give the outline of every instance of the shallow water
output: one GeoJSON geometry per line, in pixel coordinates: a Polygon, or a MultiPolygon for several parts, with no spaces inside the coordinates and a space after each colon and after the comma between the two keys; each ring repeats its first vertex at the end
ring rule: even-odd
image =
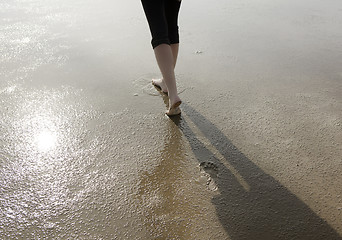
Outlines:
{"type": "Polygon", "coordinates": [[[181,50],[176,71],[183,112],[180,118],[170,119],[163,114],[167,107],[167,98],[150,85],[150,78],[160,77],[150,45],[148,28],[139,1],[68,1],[64,0],[0,2],[0,239],[66,239],[341,239],[342,200],[341,195],[342,89],[342,4],[338,1],[217,1],[213,2],[188,0],[183,1],[181,16],[181,50]]]}

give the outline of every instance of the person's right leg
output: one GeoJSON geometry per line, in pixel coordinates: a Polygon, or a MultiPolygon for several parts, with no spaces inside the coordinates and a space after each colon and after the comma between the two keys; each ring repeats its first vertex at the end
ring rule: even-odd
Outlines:
{"type": "Polygon", "coordinates": [[[171,49],[172,51],[174,62],[174,68],[176,67],[178,55],[179,49],[179,43],[175,43],[177,44],[170,44],[171,49]]]}
{"type": "Polygon", "coordinates": [[[178,95],[176,84],[174,69],[174,57],[172,51],[171,46],[167,44],[162,44],[157,46],[154,50],[157,62],[168,90],[169,102],[169,110],[167,114],[170,115],[176,114],[177,109],[176,108],[180,105],[181,101],[178,95]]]}
{"type": "MultiPolygon", "coordinates": [[[[165,2],[165,16],[167,24],[168,36],[170,43],[171,48],[174,61],[174,68],[176,67],[179,49],[179,35],[178,20],[178,16],[181,4],[181,2],[177,0],[164,0],[165,2]]],[[[153,79],[152,82],[153,84],[161,89],[161,91],[167,94],[168,92],[165,82],[162,77],[162,79],[153,79]]]]}
{"type": "Polygon", "coordinates": [[[168,28],[168,36],[172,50],[174,58],[174,66],[176,66],[179,48],[179,34],[178,19],[179,11],[181,6],[181,2],[177,0],[165,0],[165,15],[167,20],[168,28]]]}
{"type": "Polygon", "coordinates": [[[175,78],[174,69],[175,64],[174,55],[170,45],[168,24],[166,14],[166,2],[171,0],[142,0],[143,7],[149,24],[152,36],[152,45],[154,49],[155,55],[159,68],[161,72],[166,86],[168,91],[169,99],[169,110],[166,114],[171,115],[177,114],[179,110],[178,107],[181,102],[177,92],[176,82],[175,78]]]}
{"type": "MultiPolygon", "coordinates": [[[[162,77],[161,79],[152,79],[152,84],[158,87],[163,93],[168,94],[168,89],[166,84],[162,77]]],[[[170,45],[172,53],[173,58],[174,68],[175,69],[177,61],[179,49],[179,45],[178,43],[176,44],[172,44],[170,45]]]]}

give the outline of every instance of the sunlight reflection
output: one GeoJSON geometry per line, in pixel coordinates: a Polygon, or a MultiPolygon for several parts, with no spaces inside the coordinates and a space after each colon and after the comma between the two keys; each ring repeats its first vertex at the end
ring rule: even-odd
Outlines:
{"type": "Polygon", "coordinates": [[[56,133],[49,130],[44,130],[40,132],[39,133],[35,138],[35,142],[37,145],[38,150],[41,152],[46,152],[56,147],[57,139],[56,133]]]}

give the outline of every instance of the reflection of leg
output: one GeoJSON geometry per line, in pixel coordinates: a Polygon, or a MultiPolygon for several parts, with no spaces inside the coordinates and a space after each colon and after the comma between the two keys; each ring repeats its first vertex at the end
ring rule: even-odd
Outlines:
{"type": "MultiPolygon", "coordinates": [[[[162,92],[167,94],[168,92],[167,86],[163,78],[159,79],[152,79],[152,84],[159,88],[162,92]]],[[[176,67],[177,59],[178,58],[179,44],[172,44],[170,45],[173,57],[174,68],[176,67]]]]}
{"type": "Polygon", "coordinates": [[[168,90],[169,100],[169,110],[172,110],[173,108],[177,108],[181,102],[181,101],[178,95],[177,90],[174,69],[174,56],[172,52],[172,48],[167,44],[162,44],[158,46],[154,49],[154,50],[157,62],[168,90]]]}

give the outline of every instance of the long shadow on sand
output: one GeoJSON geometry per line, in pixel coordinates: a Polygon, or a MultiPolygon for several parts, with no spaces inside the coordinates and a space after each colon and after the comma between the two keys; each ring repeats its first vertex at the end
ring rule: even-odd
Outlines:
{"type": "MultiPolygon", "coordinates": [[[[208,160],[217,166],[218,172],[217,176],[212,176],[215,180],[218,189],[219,195],[213,198],[212,202],[216,208],[218,217],[222,225],[233,240],[239,240],[243,239],[254,240],[278,240],[283,239],[318,240],[325,240],[342,239],[338,233],[314,212],[303,202],[271,176],[267,174],[250,160],[234,146],[230,140],[213,124],[189,105],[183,104],[182,109],[186,116],[181,117],[178,119],[173,119],[188,140],[197,159],[201,163],[208,160]],[[191,128],[186,120],[191,120],[211,144],[222,155],[220,159],[213,157],[213,153],[201,142],[191,128]]],[[[209,174],[214,175],[212,171],[208,171],[209,174]]]]}

